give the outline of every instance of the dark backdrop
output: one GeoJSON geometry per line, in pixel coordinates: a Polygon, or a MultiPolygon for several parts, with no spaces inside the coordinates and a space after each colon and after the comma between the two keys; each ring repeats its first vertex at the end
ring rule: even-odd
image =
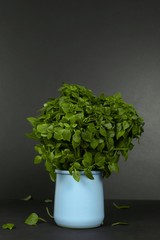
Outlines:
{"type": "Polygon", "coordinates": [[[42,165],[33,166],[34,150],[34,142],[23,135],[31,129],[25,118],[34,115],[44,102],[50,97],[56,97],[58,94],[57,90],[61,86],[62,82],[80,84],[92,89],[95,94],[103,93],[110,95],[116,92],[121,92],[126,101],[135,105],[139,113],[145,120],[145,131],[140,142],[129,155],[128,162],[120,161],[120,174],[114,174],[104,182],[105,198],[120,199],[160,199],[159,185],[160,181],[160,126],[160,7],[157,1],[128,0],[114,1],[84,1],[80,0],[68,1],[16,1],[1,0],[0,9],[0,138],[0,199],[20,198],[31,193],[36,198],[52,197],[53,191],[53,185],[50,180],[42,165]]]}

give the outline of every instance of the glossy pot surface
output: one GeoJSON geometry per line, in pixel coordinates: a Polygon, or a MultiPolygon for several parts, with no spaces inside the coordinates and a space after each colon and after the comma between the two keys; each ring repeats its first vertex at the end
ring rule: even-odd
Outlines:
{"type": "Polygon", "coordinates": [[[68,171],[62,170],[56,170],[56,181],[54,203],[54,219],[57,225],[70,228],[92,228],[97,227],[103,224],[104,216],[104,200],[103,183],[103,179],[102,175],[100,171],[92,171],[93,177],[94,175],[94,180],[91,180],[86,177],[82,171],[81,174],[81,178],[79,182],[75,181],[68,171]]]}

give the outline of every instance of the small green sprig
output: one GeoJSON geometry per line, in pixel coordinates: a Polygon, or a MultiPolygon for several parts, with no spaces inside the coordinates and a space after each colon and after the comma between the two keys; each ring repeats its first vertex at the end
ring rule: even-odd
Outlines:
{"type": "Polygon", "coordinates": [[[114,207],[118,209],[129,209],[131,207],[128,205],[117,205],[114,201],[113,203],[114,207]]]}
{"type": "Polygon", "coordinates": [[[53,215],[51,215],[49,210],[47,206],[46,209],[46,210],[49,217],[53,219],[54,218],[53,215]]]}
{"type": "Polygon", "coordinates": [[[28,196],[21,199],[21,200],[26,201],[32,200],[34,198],[30,195],[28,195],[28,196]]]}
{"type": "Polygon", "coordinates": [[[51,199],[45,199],[44,202],[47,203],[52,203],[54,201],[51,199]]]}
{"type": "Polygon", "coordinates": [[[130,224],[126,222],[122,222],[121,221],[113,223],[112,222],[112,226],[123,225],[128,225],[130,224]]]}

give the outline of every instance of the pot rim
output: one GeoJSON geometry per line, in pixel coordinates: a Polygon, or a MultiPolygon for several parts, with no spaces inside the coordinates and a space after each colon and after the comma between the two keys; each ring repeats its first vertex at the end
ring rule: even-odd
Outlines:
{"type": "MultiPolygon", "coordinates": [[[[56,169],[55,172],[57,174],[66,175],[70,175],[69,171],[67,170],[62,170],[56,169]]],[[[102,171],[96,170],[98,171],[95,170],[93,171],[91,171],[93,175],[98,175],[102,174],[102,171]]],[[[84,171],[77,170],[80,172],[80,175],[85,175],[84,171]]]]}

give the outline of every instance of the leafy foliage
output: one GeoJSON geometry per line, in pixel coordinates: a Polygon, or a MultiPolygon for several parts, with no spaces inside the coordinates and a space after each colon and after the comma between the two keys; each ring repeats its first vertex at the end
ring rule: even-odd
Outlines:
{"type": "Polygon", "coordinates": [[[80,180],[80,171],[83,171],[88,178],[93,179],[91,170],[98,170],[102,171],[105,177],[109,177],[112,172],[119,172],[118,162],[121,155],[127,160],[129,150],[133,149],[133,139],[139,139],[143,131],[143,127],[144,123],[142,118],[138,114],[136,110],[132,105],[125,103],[119,93],[112,96],[106,96],[102,94],[100,97],[95,97],[92,91],[82,86],[71,84],[63,84],[59,91],[61,92],[59,97],[50,99],[45,103],[37,117],[29,117],[27,119],[32,126],[32,132],[26,135],[31,138],[40,141],[35,147],[37,154],[34,159],[34,163],[38,164],[45,160],[45,166],[52,180],[55,180],[55,169],[68,170],[77,182],[80,180]]]}

